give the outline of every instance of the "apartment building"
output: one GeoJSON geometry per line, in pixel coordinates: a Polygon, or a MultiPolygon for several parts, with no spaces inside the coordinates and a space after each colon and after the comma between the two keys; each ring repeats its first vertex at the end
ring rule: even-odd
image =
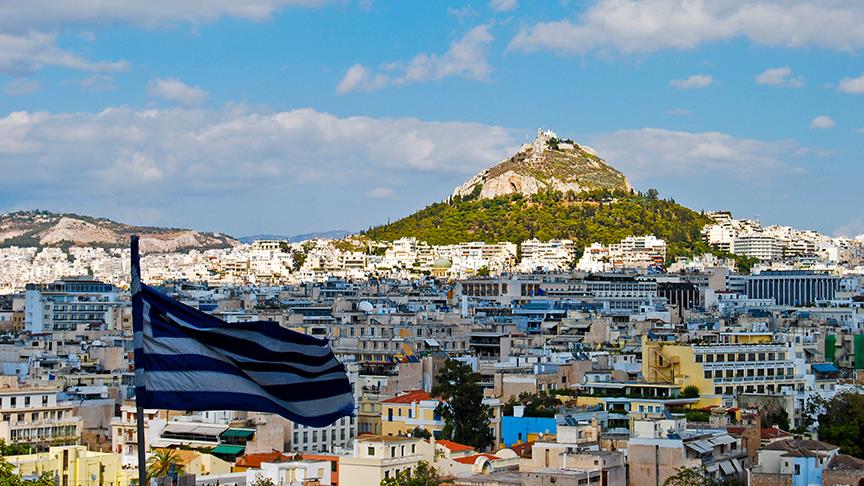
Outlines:
{"type": "Polygon", "coordinates": [[[416,468],[420,461],[431,463],[434,457],[434,445],[422,439],[401,436],[385,436],[365,436],[355,440],[352,455],[341,457],[339,463],[339,481],[341,486],[365,486],[379,484],[385,479],[394,478],[401,470],[409,473],[416,468]]]}
{"type": "Polygon", "coordinates": [[[88,277],[77,277],[62,280],[49,284],[27,284],[25,295],[25,330],[33,334],[45,332],[75,330],[81,324],[99,324],[107,328],[113,319],[111,308],[127,304],[118,301],[118,289],[112,285],[96,281],[88,277]]]}
{"type": "Polygon", "coordinates": [[[15,468],[18,475],[22,477],[37,477],[47,472],[54,478],[57,486],[127,486],[137,475],[137,470],[124,468],[118,454],[90,451],[84,446],[57,446],[49,448],[47,452],[6,457],[7,462],[15,468]]]}
{"type": "Polygon", "coordinates": [[[59,445],[75,444],[80,441],[83,424],[82,419],[73,414],[74,405],[70,402],[57,402],[58,393],[55,389],[24,388],[0,390],[0,438],[8,444],[59,445]]]}
{"type": "Polygon", "coordinates": [[[642,372],[646,382],[675,384],[683,388],[692,385],[698,387],[701,395],[730,397],[743,393],[779,393],[785,389],[802,391],[806,383],[802,370],[796,368],[793,354],[785,343],[774,343],[770,334],[744,334],[733,335],[728,342],[713,344],[687,344],[655,339],[646,335],[642,339],[643,351],[642,372]]]}

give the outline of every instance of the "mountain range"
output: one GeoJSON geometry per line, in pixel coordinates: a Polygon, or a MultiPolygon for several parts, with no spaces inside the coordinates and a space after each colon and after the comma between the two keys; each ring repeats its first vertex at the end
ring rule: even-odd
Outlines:
{"type": "Polygon", "coordinates": [[[141,249],[145,252],[170,252],[197,249],[226,248],[238,244],[238,240],[226,235],[183,229],[134,226],[115,222],[105,218],[98,218],[73,214],[62,214],[36,210],[0,214],[0,247],[89,246],[112,248],[128,247],[131,234],[139,234],[141,249]]]}

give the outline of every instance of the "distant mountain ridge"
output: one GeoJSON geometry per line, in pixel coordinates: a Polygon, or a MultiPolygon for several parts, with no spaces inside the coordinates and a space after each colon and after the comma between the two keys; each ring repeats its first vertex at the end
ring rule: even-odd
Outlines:
{"type": "Polygon", "coordinates": [[[238,244],[237,240],[227,235],[184,229],[136,226],[120,223],[104,218],[97,218],[74,214],[34,210],[0,214],[0,248],[13,246],[26,247],[97,246],[111,248],[123,248],[129,245],[130,235],[139,234],[142,251],[158,253],[197,249],[226,248],[238,244]]]}
{"type": "Polygon", "coordinates": [[[331,239],[336,240],[344,238],[354,233],[344,230],[329,230],[331,231],[313,232],[288,236],[280,235],[266,234],[238,237],[237,240],[242,243],[247,244],[261,240],[271,240],[286,241],[292,243],[315,239],[331,239]]]}

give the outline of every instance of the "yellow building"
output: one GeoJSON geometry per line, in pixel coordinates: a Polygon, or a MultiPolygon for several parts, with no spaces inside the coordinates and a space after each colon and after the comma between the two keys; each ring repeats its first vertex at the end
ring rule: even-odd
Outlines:
{"type": "Polygon", "coordinates": [[[10,456],[5,459],[16,469],[19,476],[39,476],[47,472],[57,479],[57,486],[124,486],[129,485],[131,480],[137,477],[137,469],[122,469],[120,454],[89,451],[83,446],[60,446],[49,448],[48,452],[24,455],[10,456]]]}
{"type": "Polygon", "coordinates": [[[696,386],[703,398],[729,397],[743,393],[776,393],[787,387],[802,391],[805,381],[802,373],[796,370],[792,354],[785,344],[772,342],[770,333],[724,333],[722,337],[724,342],[716,344],[688,344],[642,337],[643,360],[642,373],[646,382],[674,384],[682,389],[691,385],[696,386]]]}
{"type": "Polygon", "coordinates": [[[434,459],[434,444],[418,438],[386,436],[365,436],[355,440],[352,456],[341,457],[339,461],[339,485],[344,486],[363,486],[380,484],[383,479],[392,478],[402,471],[410,472],[416,468],[421,460],[431,464],[434,459]]]}
{"type": "Polygon", "coordinates": [[[174,449],[174,453],[178,456],[179,462],[183,465],[185,474],[194,474],[198,476],[217,475],[232,473],[232,464],[210,454],[206,454],[193,450],[174,449]]]}
{"type": "Polygon", "coordinates": [[[381,401],[381,435],[390,436],[407,435],[418,427],[434,433],[443,429],[444,423],[441,417],[435,413],[435,409],[441,401],[434,399],[429,394],[423,391],[410,391],[381,401]]]}

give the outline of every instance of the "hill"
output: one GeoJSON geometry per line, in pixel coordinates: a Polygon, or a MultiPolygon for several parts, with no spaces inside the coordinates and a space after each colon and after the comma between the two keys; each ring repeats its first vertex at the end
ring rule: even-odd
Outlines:
{"type": "Polygon", "coordinates": [[[453,195],[460,197],[476,197],[484,199],[514,194],[531,195],[546,191],[573,192],[577,193],[595,191],[619,191],[630,192],[632,188],[624,174],[610,166],[590,149],[579,145],[572,141],[559,139],[553,131],[538,131],[537,137],[532,143],[523,145],[515,154],[496,165],[479,173],[454,190],[453,195]]]}
{"type": "Polygon", "coordinates": [[[711,251],[701,239],[700,230],[710,221],[707,217],[672,201],[630,192],[593,191],[580,193],[549,191],[528,196],[517,194],[486,199],[453,197],[449,201],[432,204],[407,217],[389,224],[372,228],[365,233],[369,238],[387,241],[409,236],[438,245],[475,241],[495,242],[504,241],[519,242],[533,238],[543,240],[567,238],[576,242],[578,247],[597,242],[606,244],[615,243],[628,236],[652,234],[666,240],[670,257],[691,255],[711,251]]]}
{"type": "Polygon", "coordinates": [[[229,236],[184,229],[134,226],[116,222],[103,218],[96,218],[74,214],[59,214],[46,211],[21,211],[12,213],[0,214],[0,247],[18,246],[22,247],[69,246],[128,247],[131,234],[140,235],[141,249],[146,252],[169,252],[196,249],[225,248],[239,243],[229,236]]]}
{"type": "Polygon", "coordinates": [[[286,241],[291,243],[295,243],[315,239],[331,239],[336,240],[344,238],[353,233],[343,230],[332,230],[326,231],[306,233],[288,236],[280,235],[266,234],[238,237],[237,240],[242,243],[251,243],[260,240],[273,240],[286,241]]]}

